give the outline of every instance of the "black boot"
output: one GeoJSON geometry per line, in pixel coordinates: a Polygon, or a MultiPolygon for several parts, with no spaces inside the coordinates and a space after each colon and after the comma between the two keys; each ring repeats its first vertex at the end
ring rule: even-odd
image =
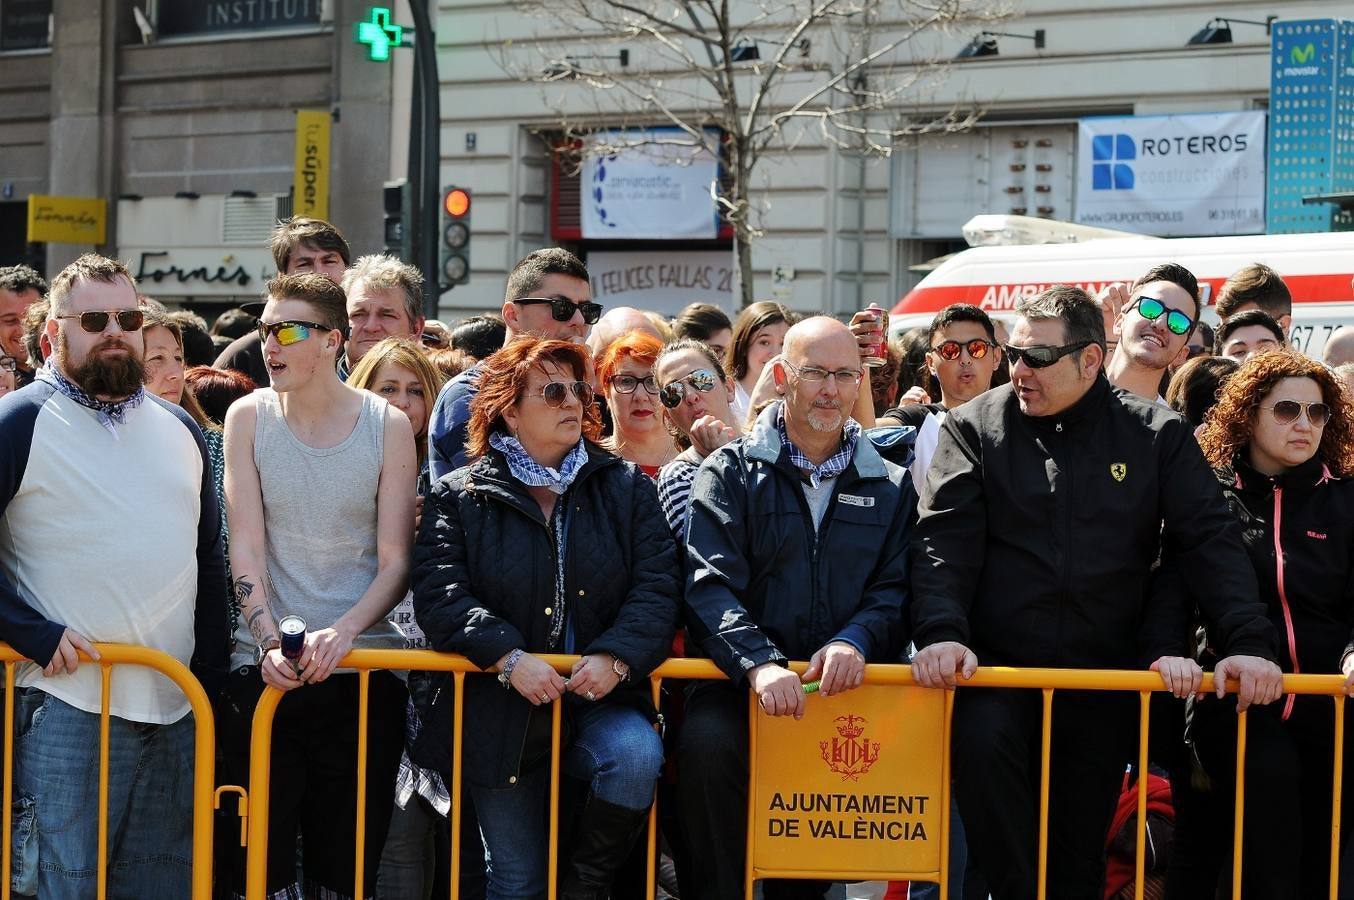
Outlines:
{"type": "Polygon", "coordinates": [[[559,900],[606,900],[609,896],[616,873],[625,861],[648,820],[649,809],[631,810],[590,796],[578,820],[573,840],[572,852],[562,868],[558,890],[559,900]]]}

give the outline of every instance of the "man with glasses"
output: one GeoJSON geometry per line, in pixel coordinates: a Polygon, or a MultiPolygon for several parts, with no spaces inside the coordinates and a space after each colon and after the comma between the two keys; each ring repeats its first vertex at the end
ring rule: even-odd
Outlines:
{"type": "Polygon", "coordinates": [[[1196,327],[1200,311],[1198,279],[1188,270],[1179,264],[1169,263],[1153,267],[1126,290],[1122,284],[1111,285],[1102,293],[1101,303],[1118,311],[1113,330],[1120,340],[1106,367],[1109,383],[1166,406],[1161,394],[1162,382],[1169,368],[1188,359],[1188,342],[1196,327]]]}
{"type": "MultiPolygon", "coordinates": [[[[907,599],[907,546],[916,499],[907,471],[883,460],[850,415],[863,375],[857,340],[845,324],[823,316],[796,323],[786,334],[782,354],[773,361],[775,382],[784,399],[765,408],[747,436],[713,450],[696,474],[690,493],[686,605],[692,645],[709,655],[731,681],[695,684],[688,696],[678,751],[679,814],[692,857],[700,861],[682,895],[697,900],[726,900],[743,896],[748,763],[748,690],[756,693],[763,715],[802,717],[807,683],[820,680],[822,694],[833,695],[861,686],[866,662],[896,662],[904,647],[903,612],[907,599]],[[800,677],[784,666],[793,659],[810,659],[809,669],[800,677]]],[[[821,895],[826,884],[767,881],[763,886],[767,898],[821,895]]]]}
{"type": "Polygon", "coordinates": [[[9,357],[16,363],[13,372],[17,387],[23,387],[32,381],[39,361],[29,359],[24,344],[26,311],[48,291],[47,284],[37,271],[26,265],[0,267],[0,357],[9,357]]]}
{"type": "MultiPolygon", "coordinates": [[[[593,302],[588,270],[576,256],[560,248],[549,248],[532,252],[518,262],[508,276],[501,314],[506,326],[504,347],[517,337],[526,334],[581,343],[586,339],[589,329],[601,317],[602,305],[593,302]]],[[[478,391],[479,365],[470,367],[448,382],[440,392],[429,419],[429,459],[431,475],[434,480],[470,462],[465,448],[471,401],[478,391]]]]}
{"type": "MultiPolygon", "coordinates": [[[[1222,651],[1215,675],[1240,679],[1240,707],[1277,699],[1281,685],[1270,627],[1236,523],[1185,421],[1167,409],[1111,387],[1101,370],[1105,342],[1101,309],[1084,291],[1064,284],[1022,302],[1006,353],[1012,381],[949,413],[942,428],[928,481],[921,494],[912,558],[913,675],[922,686],[953,688],[980,665],[1159,670],[1166,687],[1182,698],[1198,686],[1198,666],[1183,657],[1183,599],[1151,595],[1148,576],[1162,546],[1176,562],[1222,651]]],[[[1039,692],[973,688],[958,692],[953,721],[953,774],[971,857],[996,898],[1032,898],[1036,889],[1042,707],[1039,692]]],[[[1105,837],[1132,747],[1137,703],[1112,694],[1059,691],[1053,699],[1048,888],[1049,897],[1093,897],[1103,892],[1105,837]]]]}
{"type": "MultiPolygon", "coordinates": [[[[98,665],[79,665],[78,652],[99,659],[93,641],[148,646],[180,660],[215,695],[226,673],[228,639],[220,519],[208,450],[197,427],[183,410],[143,391],[143,313],[133,277],[122,263],[88,253],[54,277],[46,328],[54,353],[28,386],[0,397],[0,637],[32,661],[16,669],[14,836],[13,883],[17,894],[56,898],[88,897],[99,865],[101,672],[98,665]]],[[[176,685],[147,668],[119,665],[110,683],[108,746],[108,895],[186,897],[190,893],[194,727],[188,702],[176,685]]]]}

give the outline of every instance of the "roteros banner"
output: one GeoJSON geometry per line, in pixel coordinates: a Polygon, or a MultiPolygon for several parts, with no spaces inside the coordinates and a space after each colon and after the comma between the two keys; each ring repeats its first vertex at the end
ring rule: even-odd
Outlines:
{"type": "Polygon", "coordinates": [[[1080,223],[1161,236],[1201,236],[1263,233],[1265,229],[1266,118],[1263,110],[1212,114],[1089,118],[1080,120],[1074,221],[1080,223]]]}
{"type": "Polygon", "coordinates": [[[330,143],[330,113],[322,110],[296,110],[295,159],[293,189],[293,215],[328,219],[330,143]]]}
{"type": "Polygon", "coordinates": [[[620,148],[617,153],[587,155],[580,172],[582,235],[588,239],[708,239],[717,237],[717,212],[712,191],[719,173],[717,159],[705,149],[681,145],[682,135],[675,129],[655,129],[647,131],[608,132],[595,136],[593,146],[620,148]]]}

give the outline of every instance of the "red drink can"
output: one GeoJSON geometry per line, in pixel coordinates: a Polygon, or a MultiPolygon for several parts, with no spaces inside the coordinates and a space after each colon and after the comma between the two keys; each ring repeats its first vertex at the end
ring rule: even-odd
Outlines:
{"type": "Polygon", "coordinates": [[[862,360],[862,365],[869,367],[880,367],[886,365],[887,361],[886,346],[888,322],[888,314],[876,303],[872,302],[866,311],[873,313],[876,325],[872,330],[873,341],[862,360]]]}

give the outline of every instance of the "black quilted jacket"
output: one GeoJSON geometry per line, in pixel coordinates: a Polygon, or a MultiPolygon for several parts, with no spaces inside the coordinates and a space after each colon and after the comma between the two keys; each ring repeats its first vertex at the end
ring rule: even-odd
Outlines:
{"type": "MultiPolygon", "coordinates": [[[[483,458],[440,479],[427,497],[415,555],[413,580],[415,616],[435,650],[463,654],[484,670],[517,647],[533,653],[547,652],[555,588],[555,544],[540,508],[509,471],[503,455],[493,449],[483,458]]],[[[635,467],[590,444],[588,461],[562,500],[569,504],[565,591],[578,654],[609,653],[629,664],[632,678],[602,701],[628,704],[654,716],[647,675],[667,657],[675,630],[680,598],[680,577],[673,539],[660,508],[653,482],[635,467]]],[[[477,784],[506,787],[525,769],[548,761],[551,709],[533,707],[514,690],[505,690],[491,673],[466,677],[464,761],[466,778],[477,784]]],[[[449,681],[433,704],[413,758],[445,772],[451,764],[449,681]]],[[[573,704],[587,702],[566,694],[565,720],[573,704]]]]}

